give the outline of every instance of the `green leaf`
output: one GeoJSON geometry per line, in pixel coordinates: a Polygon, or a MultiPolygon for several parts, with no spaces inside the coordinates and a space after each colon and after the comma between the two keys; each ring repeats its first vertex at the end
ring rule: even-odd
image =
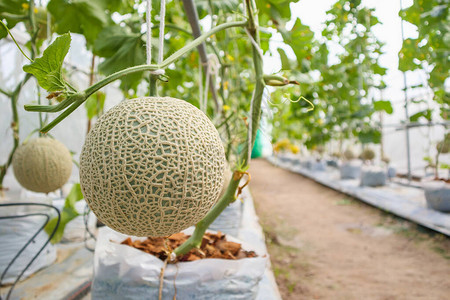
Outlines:
{"type": "Polygon", "coordinates": [[[99,115],[99,113],[103,111],[104,104],[106,95],[102,92],[97,92],[89,97],[85,102],[85,107],[87,112],[87,116],[89,120],[93,119],[94,117],[99,115]]]}
{"type": "Polygon", "coordinates": [[[69,32],[83,34],[89,44],[93,44],[99,33],[108,22],[108,17],[105,11],[106,7],[102,7],[103,1],[79,0],[50,0],[47,7],[49,11],[55,18],[55,25],[57,33],[61,34],[69,32]]]}
{"type": "Polygon", "coordinates": [[[83,199],[83,195],[81,189],[81,187],[79,183],[75,183],[77,184],[74,184],[71,190],[66,198],[64,207],[73,208],[75,208],[75,203],[83,199]]]}
{"type": "Polygon", "coordinates": [[[385,101],[382,100],[378,101],[374,101],[374,107],[375,111],[384,111],[389,114],[392,114],[393,112],[393,110],[392,105],[390,101],[385,101]]]}
{"type": "Polygon", "coordinates": [[[263,51],[263,53],[266,53],[269,49],[269,42],[272,35],[272,33],[268,32],[260,31],[261,44],[261,48],[263,51]]]}
{"type": "MultiPolygon", "coordinates": [[[[312,49],[315,43],[314,38],[314,34],[308,26],[302,24],[301,19],[297,18],[295,23],[291,30],[287,30],[286,28],[278,28],[283,38],[285,43],[289,45],[295,53],[299,66],[305,66],[305,60],[309,61],[312,57],[311,56],[312,49]]],[[[307,67],[302,71],[309,71],[307,67]]]]}
{"type": "MultiPolygon", "coordinates": [[[[3,12],[7,12],[8,14],[15,15],[24,15],[28,12],[27,11],[22,5],[28,2],[25,0],[0,0],[0,19],[5,20],[4,24],[5,23],[9,29],[10,30],[15,27],[15,25],[19,22],[15,19],[11,18],[3,18],[1,14],[3,12]]],[[[1,39],[7,36],[7,31],[0,24],[0,39],[1,39]]]]}
{"type": "Polygon", "coordinates": [[[282,67],[283,70],[291,70],[291,63],[286,53],[283,49],[279,48],[277,50],[280,56],[282,67]]]}
{"type": "MultiPolygon", "coordinates": [[[[112,74],[120,70],[145,63],[145,44],[140,34],[130,32],[124,28],[119,26],[112,26],[104,29],[99,36],[94,45],[94,53],[106,59],[98,66],[100,72],[106,75],[112,74]]],[[[121,79],[121,87],[126,90],[131,89],[136,89],[142,78],[142,72],[127,75],[121,79]]]]}
{"type": "Polygon", "coordinates": [[[374,128],[367,128],[357,133],[357,136],[359,140],[362,144],[373,143],[377,144],[380,143],[381,139],[381,132],[378,130],[374,128]]]}
{"type": "Polygon", "coordinates": [[[411,122],[416,122],[422,117],[429,121],[431,121],[432,117],[432,111],[429,109],[422,111],[416,113],[409,118],[411,122]]]}
{"type": "MultiPolygon", "coordinates": [[[[60,222],[54,236],[52,237],[51,242],[54,244],[58,242],[62,239],[66,225],[72,220],[80,215],[75,207],[76,202],[84,198],[82,194],[81,189],[79,182],[78,184],[74,184],[65,201],[65,204],[61,213],[61,217],[60,222]]],[[[47,234],[50,236],[54,229],[57,224],[57,216],[48,222],[44,229],[47,234]]]]}
{"type": "Polygon", "coordinates": [[[62,67],[64,59],[67,54],[70,47],[71,39],[70,34],[67,33],[55,39],[55,40],[43,53],[42,57],[38,58],[32,63],[23,67],[24,71],[35,76],[40,86],[49,92],[65,90],[66,86],[63,78],[62,77],[62,67]]]}

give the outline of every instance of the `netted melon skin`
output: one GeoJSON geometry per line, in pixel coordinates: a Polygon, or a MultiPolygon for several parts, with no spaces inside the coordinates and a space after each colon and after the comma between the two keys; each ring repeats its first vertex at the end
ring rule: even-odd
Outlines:
{"type": "Polygon", "coordinates": [[[60,142],[54,139],[46,137],[39,137],[31,140],[18,147],[13,158],[12,164],[15,177],[20,184],[25,188],[31,191],[45,193],[52,192],[60,188],[67,182],[70,177],[72,169],[72,158],[69,150],[60,142]]]}
{"type": "Polygon", "coordinates": [[[223,185],[225,165],[224,149],[217,131],[206,115],[188,102],[168,97],[148,97],[126,100],[111,109],[98,120],[86,138],[80,158],[80,182],[85,199],[92,210],[104,224],[121,233],[137,236],[167,236],[181,231],[195,224],[202,219],[216,202],[223,185]]]}

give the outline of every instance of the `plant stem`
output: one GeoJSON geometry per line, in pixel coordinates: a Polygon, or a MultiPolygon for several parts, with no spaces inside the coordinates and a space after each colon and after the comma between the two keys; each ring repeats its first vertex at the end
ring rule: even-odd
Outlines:
{"type": "Polygon", "coordinates": [[[247,21],[237,21],[235,22],[231,22],[222,24],[201,35],[197,38],[189,43],[179,50],[174,53],[163,61],[160,66],[160,68],[165,68],[193,49],[205,41],[209,37],[214,34],[228,28],[237,27],[244,27],[247,25],[247,21]]]}
{"type": "Polygon", "coordinates": [[[15,89],[11,94],[10,100],[12,112],[12,121],[11,126],[13,133],[13,147],[11,151],[5,164],[0,166],[0,190],[4,189],[3,188],[3,181],[7,171],[12,162],[13,156],[16,150],[19,145],[19,120],[17,107],[17,103],[20,92],[25,83],[31,78],[31,74],[26,74],[23,80],[17,85],[15,89]]]}
{"type": "Polygon", "coordinates": [[[235,200],[236,189],[237,189],[241,177],[239,172],[235,172],[225,193],[217,203],[208,213],[201,221],[196,224],[195,231],[187,241],[175,249],[174,252],[177,256],[185,254],[195,247],[199,247],[201,243],[203,236],[207,229],[210,225],[217,217],[229,204],[235,200]]]}
{"type": "Polygon", "coordinates": [[[0,18],[0,23],[5,29],[10,36],[13,41],[16,45],[24,57],[28,59],[31,63],[32,62],[34,61],[28,57],[23,51],[22,49],[18,44],[14,37],[9,30],[7,26],[3,23],[1,19],[0,18]]]}
{"type": "Polygon", "coordinates": [[[157,77],[155,75],[151,74],[150,73],[149,80],[149,95],[150,97],[154,97],[158,95],[157,90],[157,77]]]}
{"type": "Polygon", "coordinates": [[[40,130],[41,133],[46,133],[59,123],[68,116],[85,101],[85,100],[89,97],[83,94],[82,94],[77,97],[76,96],[74,103],[57,117],[51,122],[40,130]]]}
{"type": "Polygon", "coordinates": [[[10,92],[8,92],[0,88],[0,93],[1,93],[8,97],[11,97],[12,93],[10,92]]]}
{"type": "MultiPolygon", "coordinates": [[[[239,171],[235,171],[228,187],[225,193],[218,202],[196,226],[194,232],[188,240],[180,246],[174,250],[174,254],[178,255],[182,255],[188,252],[195,247],[199,247],[203,236],[209,226],[229,204],[235,201],[235,196],[240,180],[244,174],[239,171]]],[[[255,76],[256,84],[252,99],[252,130],[247,133],[251,136],[251,145],[247,144],[243,151],[242,150],[241,159],[243,169],[247,169],[250,159],[248,156],[248,147],[253,146],[260,119],[261,109],[261,104],[264,88],[264,84],[262,64],[263,64],[261,56],[259,54],[259,50],[252,42],[253,59],[255,70],[255,76]]],[[[246,3],[249,15],[249,22],[247,28],[259,47],[260,42],[258,28],[258,20],[256,12],[256,7],[254,1],[246,0],[246,3]]]]}

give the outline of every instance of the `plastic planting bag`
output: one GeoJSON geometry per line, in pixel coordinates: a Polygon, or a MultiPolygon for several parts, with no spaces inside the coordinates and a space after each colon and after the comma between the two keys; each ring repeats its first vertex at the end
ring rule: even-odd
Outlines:
{"type": "Polygon", "coordinates": [[[361,180],[360,185],[363,186],[375,187],[378,186],[383,186],[386,184],[387,176],[386,172],[382,169],[381,168],[371,167],[372,168],[363,169],[361,173],[361,180]]]}
{"type": "MultiPolygon", "coordinates": [[[[14,257],[21,249],[45,223],[47,217],[40,215],[36,216],[30,216],[14,218],[0,219],[0,274],[2,274],[14,257]]],[[[13,283],[28,264],[44,245],[49,238],[45,231],[42,229],[9,268],[2,282],[3,283],[13,283]]],[[[23,280],[39,270],[52,264],[56,259],[56,249],[52,244],[48,243],[39,255],[29,267],[21,278],[23,280]]],[[[44,208],[33,206],[12,206],[1,208],[0,216],[4,217],[9,216],[18,216],[37,213],[47,214],[51,214],[48,208],[44,208]]]]}
{"type": "MultiPolygon", "coordinates": [[[[258,252],[259,257],[236,260],[212,259],[206,259],[167,265],[164,274],[162,294],[164,299],[174,300],[175,290],[177,299],[187,299],[206,300],[255,299],[259,282],[263,276],[267,261],[267,257],[258,252]]],[[[92,299],[134,299],[138,300],[145,299],[158,299],[160,280],[160,275],[164,262],[149,254],[126,245],[119,244],[128,236],[116,232],[108,228],[100,228],[94,258],[94,278],[92,286],[92,299]]],[[[252,249],[242,243],[243,249],[250,250],[252,249]]],[[[184,231],[189,235],[193,231],[184,231]]],[[[132,238],[136,239],[146,239],[144,238],[132,238]]]]}
{"type": "Polygon", "coordinates": [[[361,174],[361,163],[358,161],[351,161],[343,164],[340,168],[340,175],[341,179],[359,179],[361,174]]]}
{"type": "Polygon", "coordinates": [[[210,226],[209,229],[215,231],[220,231],[228,235],[234,236],[238,236],[240,225],[241,227],[241,220],[243,205],[242,201],[236,200],[225,208],[225,209],[216,219],[210,226]]]}

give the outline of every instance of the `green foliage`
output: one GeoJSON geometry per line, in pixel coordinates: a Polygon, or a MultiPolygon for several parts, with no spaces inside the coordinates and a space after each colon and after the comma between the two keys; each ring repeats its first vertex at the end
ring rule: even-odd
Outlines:
{"type": "Polygon", "coordinates": [[[70,34],[64,34],[56,39],[44,52],[42,56],[30,64],[23,67],[24,71],[35,76],[40,86],[50,92],[66,90],[66,85],[62,76],[62,67],[64,59],[68,52],[71,40],[70,34]]]}
{"type": "Polygon", "coordinates": [[[95,41],[99,33],[108,21],[108,17],[106,14],[104,5],[105,1],[74,0],[70,1],[66,0],[51,0],[48,4],[48,9],[55,18],[55,26],[57,34],[63,34],[68,32],[79,33],[85,36],[87,41],[91,44],[95,41]]]}
{"type": "MultiPolygon", "coordinates": [[[[145,44],[142,38],[142,34],[136,33],[132,33],[130,28],[116,26],[107,27],[102,30],[94,45],[94,54],[95,54],[106,59],[99,65],[99,71],[105,75],[109,75],[126,68],[145,63],[145,44]]],[[[121,86],[124,90],[135,89],[142,79],[144,73],[141,72],[128,75],[124,78],[121,79],[121,86]]]]}
{"type": "Polygon", "coordinates": [[[448,4],[448,0],[414,0],[413,4],[399,13],[402,19],[417,26],[418,32],[418,37],[406,39],[399,53],[399,69],[403,71],[412,71],[418,69],[422,70],[428,74],[428,85],[433,90],[434,96],[434,100],[439,104],[442,118],[448,119],[450,108],[450,94],[445,89],[445,82],[450,74],[450,61],[448,58],[450,54],[450,17],[448,4]]]}
{"type": "Polygon", "coordinates": [[[89,120],[91,120],[96,116],[97,116],[103,111],[104,103],[106,98],[106,94],[102,92],[97,92],[89,97],[86,101],[85,103],[85,107],[87,112],[87,116],[89,120]]]}
{"type": "Polygon", "coordinates": [[[392,105],[390,101],[380,100],[378,101],[374,101],[374,107],[375,111],[383,111],[389,114],[392,114],[393,112],[393,110],[392,105]]]}
{"type": "Polygon", "coordinates": [[[325,28],[322,32],[322,40],[316,40],[312,31],[297,18],[291,31],[285,28],[283,23],[278,24],[278,28],[286,44],[291,46],[297,60],[290,60],[282,48],[277,49],[281,59],[283,70],[290,70],[284,75],[300,82],[300,87],[285,88],[283,93],[276,91],[272,94],[273,102],[277,103],[272,122],[274,141],[285,137],[299,140],[310,149],[323,145],[332,139],[342,140],[357,137],[361,143],[380,143],[381,135],[378,124],[373,121],[371,117],[374,111],[383,111],[389,114],[393,114],[393,108],[390,102],[385,100],[373,101],[366,98],[371,89],[383,88],[384,84],[381,77],[386,74],[386,69],[377,63],[382,52],[382,43],[378,41],[372,31],[372,27],[380,23],[372,9],[363,7],[359,1],[338,0],[327,13],[328,20],[325,28]],[[280,103],[285,93],[291,94],[291,100],[303,96],[314,103],[315,109],[309,113],[301,103],[280,103]],[[328,59],[328,44],[333,44],[341,49],[337,63],[331,65],[328,59]]]}
{"type": "MultiPolygon", "coordinates": [[[[26,17],[27,10],[26,6],[27,0],[0,0],[0,19],[5,20],[5,23],[9,29],[14,28],[17,23],[21,21],[21,17],[27,18],[26,17]],[[6,12],[9,15],[5,15],[6,12]]],[[[7,37],[7,31],[0,25],[0,39],[7,37]]]]}
{"type": "Polygon", "coordinates": [[[420,111],[410,116],[410,118],[409,118],[411,122],[416,122],[420,120],[420,118],[424,118],[428,121],[431,122],[432,118],[432,110],[430,109],[425,109],[427,110],[420,111]]]}
{"type": "MultiPolygon", "coordinates": [[[[65,200],[65,203],[62,211],[61,212],[61,217],[60,222],[57,228],[54,236],[52,237],[51,242],[54,244],[58,242],[62,239],[65,227],[69,222],[80,215],[75,207],[76,203],[83,198],[80,185],[79,183],[74,184],[71,190],[65,200]]],[[[54,230],[57,224],[58,217],[55,217],[48,222],[44,229],[49,236],[54,230]]]]}

